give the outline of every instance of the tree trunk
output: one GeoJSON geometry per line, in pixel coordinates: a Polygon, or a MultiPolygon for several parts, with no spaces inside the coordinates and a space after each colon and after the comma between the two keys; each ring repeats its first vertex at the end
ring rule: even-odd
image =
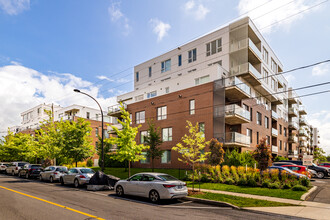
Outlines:
{"type": "Polygon", "coordinates": [[[130,168],[130,161],[128,161],[128,177],[132,176],[131,175],[130,168]]]}
{"type": "Polygon", "coordinates": [[[152,172],[154,172],[154,158],[150,158],[152,159],[152,172]]]}
{"type": "Polygon", "coordinates": [[[77,161],[75,163],[77,168],[77,161]]]}
{"type": "Polygon", "coordinates": [[[192,174],[193,178],[192,185],[193,186],[193,190],[192,190],[194,193],[194,162],[192,165],[193,176],[192,174]]]}

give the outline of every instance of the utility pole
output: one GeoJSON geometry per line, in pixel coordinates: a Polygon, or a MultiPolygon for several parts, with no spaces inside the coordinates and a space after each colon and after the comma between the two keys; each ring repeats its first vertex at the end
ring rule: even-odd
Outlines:
{"type": "MultiPolygon", "coordinates": [[[[54,125],[54,105],[52,102],[51,111],[52,122],[54,125]]],[[[54,166],[56,166],[56,158],[54,158],[54,166]]]]}

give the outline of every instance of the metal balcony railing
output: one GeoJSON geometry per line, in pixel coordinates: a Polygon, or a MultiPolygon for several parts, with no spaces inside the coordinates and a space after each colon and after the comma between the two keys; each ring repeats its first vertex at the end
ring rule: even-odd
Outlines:
{"type": "Polygon", "coordinates": [[[278,130],[274,128],[272,128],[272,135],[277,136],[278,136],[278,130]]]}
{"type": "Polygon", "coordinates": [[[272,109],[272,118],[276,119],[277,121],[278,117],[278,114],[274,111],[272,109]]]}
{"type": "Polygon", "coordinates": [[[249,37],[248,41],[249,39],[249,46],[256,55],[260,58],[261,58],[261,52],[260,51],[252,41],[249,37]]]}
{"type": "Polygon", "coordinates": [[[250,120],[250,112],[244,109],[236,104],[231,104],[233,105],[226,105],[225,108],[225,112],[226,116],[229,115],[238,115],[248,120],[250,120]]]}
{"type": "Polygon", "coordinates": [[[244,92],[249,95],[251,95],[251,88],[246,84],[241,81],[241,80],[234,76],[235,77],[231,77],[227,79],[226,80],[225,86],[227,87],[234,86],[235,86],[242,90],[244,92]]]}
{"type": "Polygon", "coordinates": [[[292,107],[288,109],[288,111],[289,115],[295,114],[293,115],[298,116],[298,110],[296,108],[292,107]]]}

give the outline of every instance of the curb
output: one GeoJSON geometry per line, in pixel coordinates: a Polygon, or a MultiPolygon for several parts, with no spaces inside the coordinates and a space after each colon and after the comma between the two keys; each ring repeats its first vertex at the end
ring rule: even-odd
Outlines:
{"type": "Polygon", "coordinates": [[[217,206],[222,207],[230,207],[236,209],[241,209],[240,207],[233,205],[229,203],[217,201],[205,199],[196,198],[187,196],[188,197],[181,198],[182,200],[191,201],[198,203],[204,204],[217,206]]]}
{"type": "Polygon", "coordinates": [[[309,191],[302,195],[300,199],[305,201],[307,197],[317,189],[317,186],[313,186],[309,191]]]}

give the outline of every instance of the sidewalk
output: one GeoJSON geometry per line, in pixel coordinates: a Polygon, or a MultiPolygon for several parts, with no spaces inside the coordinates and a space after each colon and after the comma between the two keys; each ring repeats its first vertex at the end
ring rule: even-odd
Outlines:
{"type": "MultiPolygon", "coordinates": [[[[330,204],[314,202],[304,201],[295,200],[272,197],[255,195],[239,193],[231,192],[224,191],[214,190],[201,189],[201,191],[206,192],[216,193],[249,198],[258,199],[285,203],[289,203],[295,205],[301,205],[292,207],[288,206],[280,207],[257,207],[243,208],[243,210],[253,211],[260,212],[266,212],[278,214],[288,215],[298,217],[314,219],[330,219],[330,204]]],[[[188,188],[191,189],[193,188],[188,188]]]]}

